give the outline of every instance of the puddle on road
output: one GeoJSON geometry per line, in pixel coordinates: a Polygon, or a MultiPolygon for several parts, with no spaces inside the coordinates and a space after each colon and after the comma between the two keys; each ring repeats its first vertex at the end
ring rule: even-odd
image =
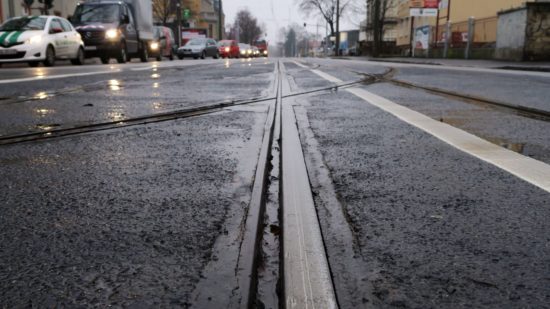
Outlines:
{"type": "Polygon", "coordinates": [[[41,117],[47,116],[47,115],[55,113],[55,110],[51,109],[41,108],[39,108],[35,110],[36,114],[37,114],[41,117]]]}
{"type": "Polygon", "coordinates": [[[471,130],[467,130],[469,120],[465,118],[440,118],[439,121],[461,129],[471,133],[477,136],[494,144],[507,149],[521,154],[525,154],[524,152],[526,144],[524,143],[515,143],[510,141],[503,138],[493,137],[489,137],[482,134],[478,134],[477,132],[471,132],[471,130]]]}
{"type": "Polygon", "coordinates": [[[109,89],[113,91],[119,91],[121,88],[121,82],[117,80],[113,79],[111,80],[109,80],[108,85],[109,89]]]}
{"type": "Polygon", "coordinates": [[[40,92],[36,94],[33,97],[33,99],[42,100],[46,99],[50,96],[52,95],[45,92],[40,92]]]}
{"type": "Polygon", "coordinates": [[[58,127],[60,127],[60,124],[37,124],[36,127],[37,128],[43,131],[50,131],[58,127]]]}
{"type": "Polygon", "coordinates": [[[113,121],[119,121],[124,119],[125,114],[121,113],[122,112],[112,111],[114,112],[110,112],[106,115],[113,121]]]}
{"type": "Polygon", "coordinates": [[[499,138],[483,137],[483,138],[492,143],[502,147],[518,153],[524,154],[524,150],[526,145],[525,143],[513,143],[503,139],[499,138]]]}
{"type": "Polygon", "coordinates": [[[164,104],[160,102],[153,102],[152,105],[153,105],[153,109],[156,110],[162,109],[164,106],[164,104]]]}

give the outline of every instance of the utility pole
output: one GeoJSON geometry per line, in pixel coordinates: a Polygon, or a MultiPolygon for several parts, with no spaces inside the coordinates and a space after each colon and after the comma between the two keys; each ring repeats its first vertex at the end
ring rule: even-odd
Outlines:
{"type": "Polygon", "coordinates": [[[336,56],[340,56],[340,33],[339,28],[340,10],[340,0],[337,0],[336,9],[336,36],[335,40],[336,46],[336,50],[335,54],[336,56]]]}
{"type": "Polygon", "coordinates": [[[380,29],[382,26],[380,23],[381,5],[380,0],[374,0],[373,9],[373,21],[372,19],[373,27],[373,57],[378,57],[380,53],[380,44],[382,40],[381,36],[381,32],[380,29]]]}
{"type": "Polygon", "coordinates": [[[223,12],[222,7],[222,0],[218,0],[218,39],[219,41],[223,39],[223,35],[222,31],[223,27],[222,22],[223,24],[222,15],[223,15],[222,12],[223,12]]]}
{"type": "Polygon", "coordinates": [[[177,36],[178,46],[180,46],[182,45],[181,38],[182,29],[181,28],[181,20],[182,16],[180,0],[176,0],[176,8],[177,32],[177,36]]]}
{"type": "Polygon", "coordinates": [[[15,9],[14,0],[8,0],[8,19],[15,16],[15,9]]]}

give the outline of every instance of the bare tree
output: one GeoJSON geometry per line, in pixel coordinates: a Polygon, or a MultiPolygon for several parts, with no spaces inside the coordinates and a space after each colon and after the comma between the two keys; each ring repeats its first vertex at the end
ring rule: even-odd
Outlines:
{"type": "Polygon", "coordinates": [[[256,40],[260,38],[264,32],[262,28],[258,23],[258,20],[252,15],[248,9],[243,9],[238,12],[234,23],[230,31],[230,37],[231,37],[243,43],[252,44],[256,40]]]}
{"type": "Polygon", "coordinates": [[[384,37],[387,15],[390,9],[394,9],[398,1],[394,0],[367,0],[368,14],[370,14],[369,18],[367,18],[367,28],[369,23],[372,25],[373,36],[372,55],[377,58],[380,55],[382,44],[384,37]]]}
{"type": "Polygon", "coordinates": [[[163,25],[166,25],[169,19],[173,17],[175,13],[175,5],[173,4],[173,0],[153,0],[152,5],[153,3],[153,15],[155,19],[156,20],[161,21],[163,25]]]}
{"type": "Polygon", "coordinates": [[[305,56],[307,48],[307,35],[305,30],[303,26],[296,23],[292,23],[292,24],[285,28],[281,28],[279,32],[279,37],[282,42],[282,54],[286,57],[294,57],[300,54],[305,56]]]}
{"type": "MultiPolygon", "coordinates": [[[[335,35],[335,26],[337,17],[336,14],[336,0],[299,0],[299,7],[302,12],[309,16],[314,15],[322,17],[328,24],[331,31],[331,35],[335,35]]],[[[340,6],[339,15],[341,16],[346,10],[354,4],[355,0],[340,0],[340,6]]]]}
{"type": "Polygon", "coordinates": [[[184,9],[190,9],[192,0],[152,0],[153,9],[153,13],[154,19],[160,21],[164,26],[172,19],[176,19],[177,9],[177,5],[178,1],[180,2],[182,13],[184,9]]]}

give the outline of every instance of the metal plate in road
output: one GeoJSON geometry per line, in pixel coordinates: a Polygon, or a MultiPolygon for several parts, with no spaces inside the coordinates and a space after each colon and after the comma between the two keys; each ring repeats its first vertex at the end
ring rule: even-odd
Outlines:
{"type": "MultiPolygon", "coordinates": [[[[282,104],[282,144],[283,224],[284,278],[286,308],[338,308],[336,298],[314,203],[304,159],[292,104],[292,97],[282,104]]],[[[283,80],[283,94],[289,94],[290,85],[286,76],[283,80]]]]}

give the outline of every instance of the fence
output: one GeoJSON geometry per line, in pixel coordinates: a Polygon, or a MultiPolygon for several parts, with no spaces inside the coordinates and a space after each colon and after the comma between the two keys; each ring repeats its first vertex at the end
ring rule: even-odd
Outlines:
{"type": "MultiPolygon", "coordinates": [[[[498,22],[498,17],[493,17],[478,19],[474,19],[473,37],[471,43],[469,54],[469,58],[485,59],[489,59],[493,58],[495,50],[498,22]]],[[[447,57],[452,58],[464,58],[468,43],[468,20],[463,22],[451,23],[448,44],[447,57]]],[[[432,48],[429,55],[432,57],[444,57],[445,41],[447,38],[447,25],[443,24],[437,29],[432,29],[432,37],[437,39],[433,39],[432,48]]],[[[426,56],[425,52],[419,51],[417,55],[426,56]]]]}

